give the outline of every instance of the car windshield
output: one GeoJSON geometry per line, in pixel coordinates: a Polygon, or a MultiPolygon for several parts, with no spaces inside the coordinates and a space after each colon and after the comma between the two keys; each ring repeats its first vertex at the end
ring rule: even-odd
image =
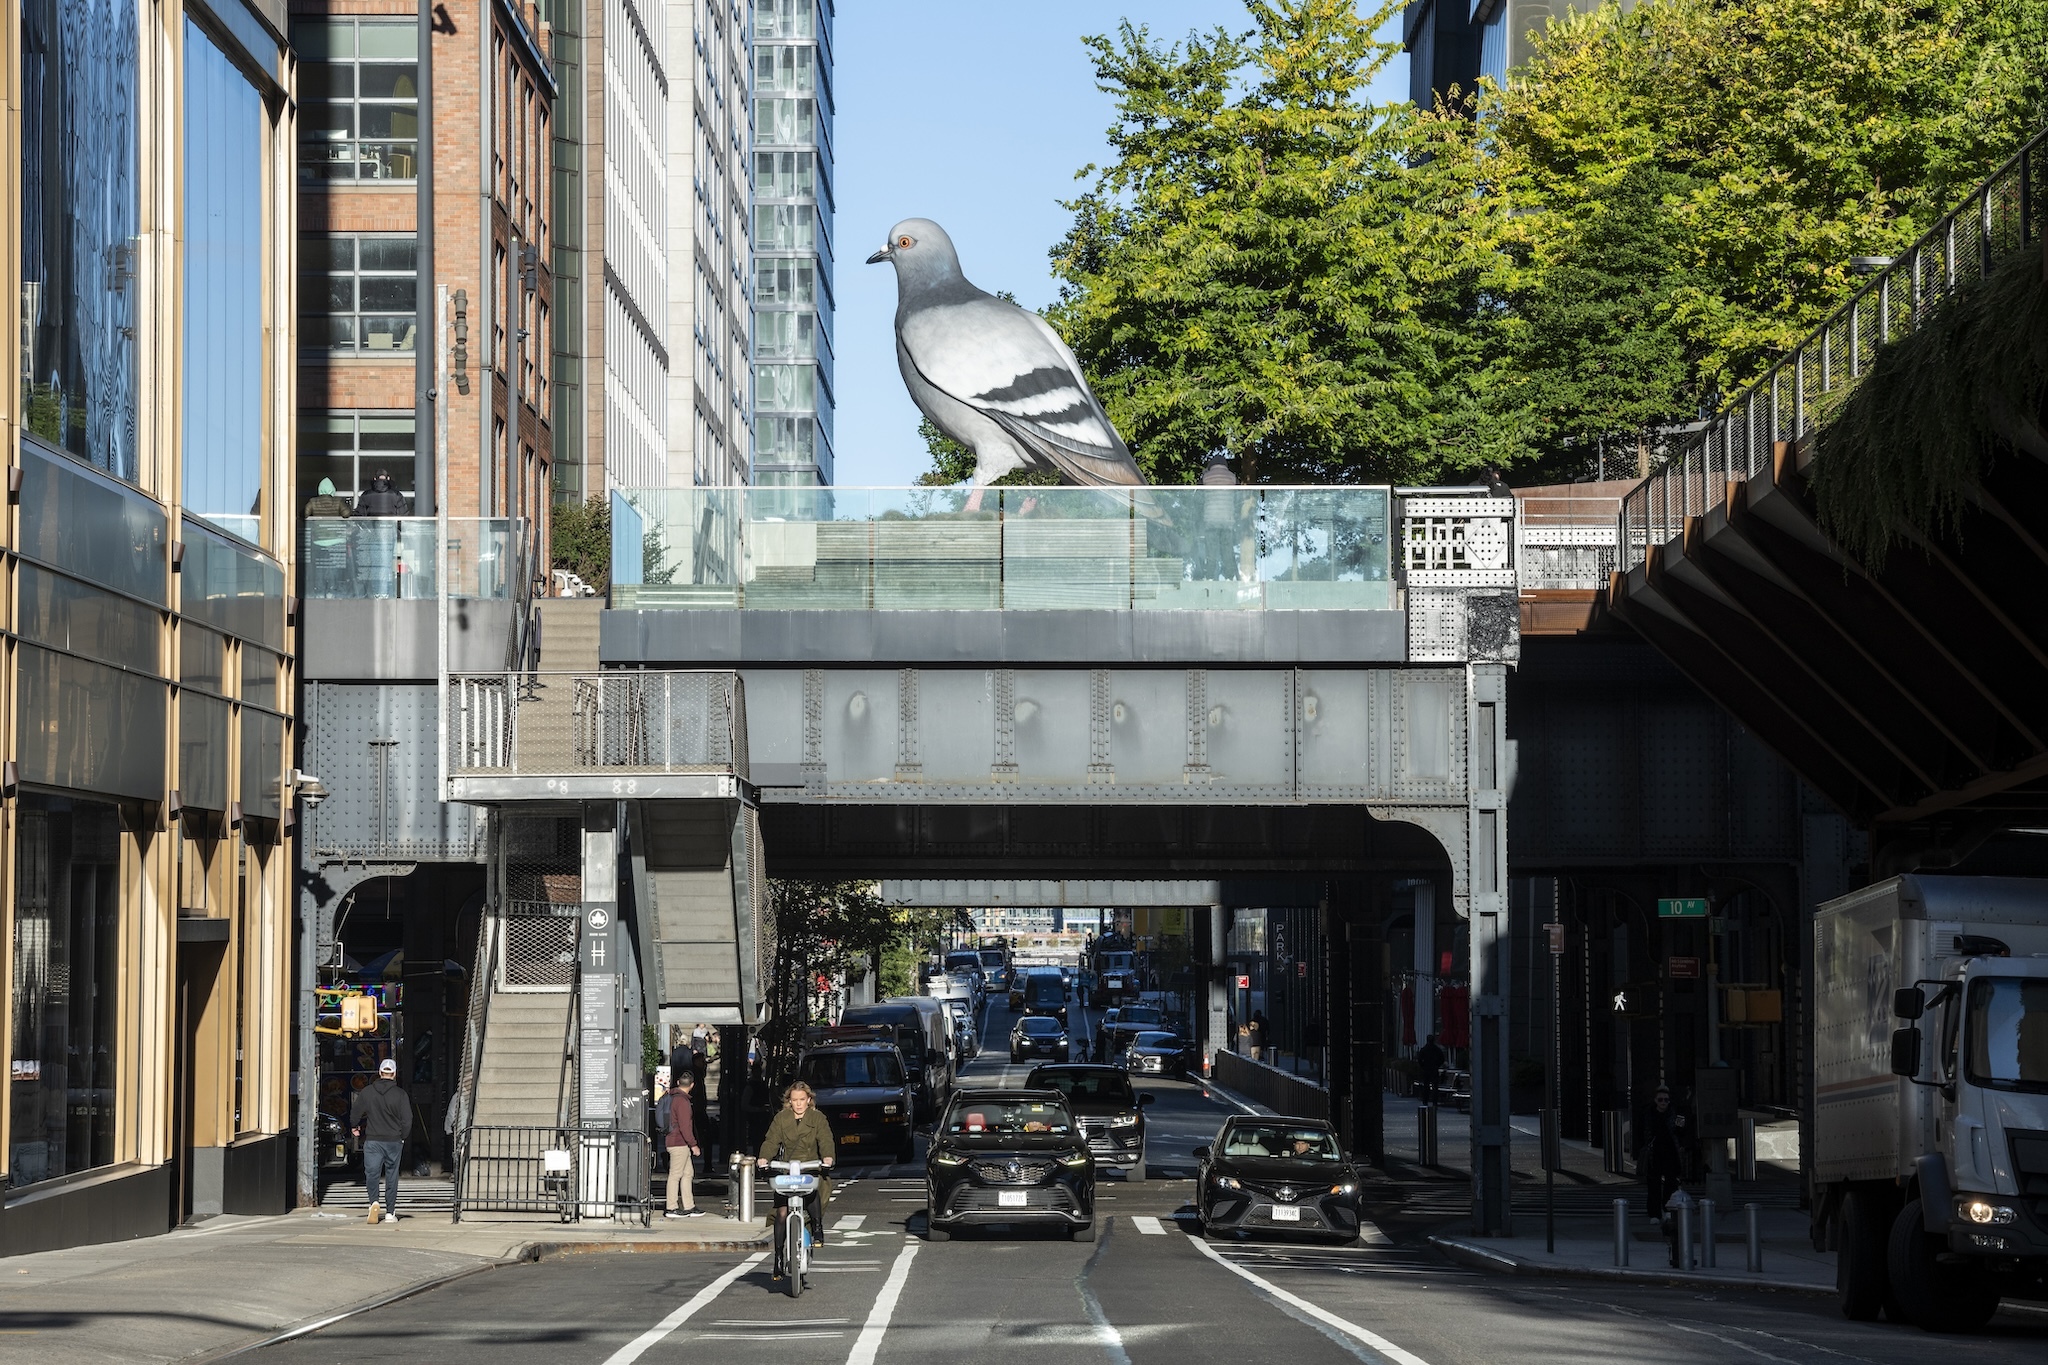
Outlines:
{"type": "Polygon", "coordinates": [[[1028,1016],[1022,1021],[1021,1028],[1026,1034],[1051,1036],[1063,1032],[1063,1027],[1057,1019],[1050,1016],[1028,1016]]]}
{"type": "Polygon", "coordinates": [[[984,950],[979,954],[979,959],[982,965],[987,968],[999,968],[1003,962],[1003,954],[998,950],[984,950]]]}
{"type": "Polygon", "coordinates": [[[1247,1123],[1233,1126],[1224,1144],[1223,1155],[1230,1157],[1268,1158],[1283,1157],[1320,1161],[1339,1161],[1341,1157],[1333,1136],[1325,1130],[1276,1123],[1266,1124],[1247,1123]]]}
{"type": "Polygon", "coordinates": [[[1071,1119],[1064,1105],[1056,1101],[967,1097],[956,1101],[949,1112],[946,1122],[946,1132],[960,1135],[1031,1134],[1065,1134],[1071,1132],[1071,1119]]]}
{"type": "Polygon", "coordinates": [[[1056,1088],[1075,1102],[1094,1104],[1113,1104],[1128,1108],[1134,1106],[1133,1092],[1129,1082],[1122,1074],[1114,1072],[1051,1072],[1033,1074],[1032,1088],[1056,1088]]]}
{"type": "Polygon", "coordinates": [[[970,953],[958,953],[949,955],[945,960],[945,967],[949,973],[962,970],[972,971],[980,969],[981,961],[977,955],[970,953]]]}
{"type": "Polygon", "coordinates": [[[1116,1021],[1120,1026],[1137,1025],[1157,1025],[1163,1022],[1163,1014],[1159,1009],[1147,1006],[1133,1006],[1122,1009],[1118,1014],[1116,1021]]]}
{"type": "Polygon", "coordinates": [[[1175,1034],[1163,1032],[1145,1032],[1137,1035],[1134,1045],[1140,1048],[1155,1048],[1164,1049],[1176,1047],[1179,1041],[1175,1034]]]}
{"type": "Polygon", "coordinates": [[[1987,978],[1972,983],[1967,1020],[1967,1071],[1970,1082],[1995,1088],[2048,1093],[2048,980],[2017,978],[1987,978]]]}
{"type": "Polygon", "coordinates": [[[898,1088],[905,1082],[900,1058],[893,1052],[856,1052],[816,1055],[805,1058],[799,1068],[801,1079],[819,1089],[866,1086],[898,1088]]]}

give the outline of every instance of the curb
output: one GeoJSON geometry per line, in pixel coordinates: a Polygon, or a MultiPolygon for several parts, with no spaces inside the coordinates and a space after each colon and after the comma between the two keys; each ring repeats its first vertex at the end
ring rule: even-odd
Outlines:
{"type": "Polygon", "coordinates": [[[765,1234],[756,1239],[725,1239],[716,1241],[624,1242],[576,1241],[527,1243],[521,1247],[522,1259],[535,1260],[568,1255],[654,1253],[665,1254],[714,1253],[749,1253],[771,1247],[772,1239],[765,1234]]]}
{"type": "Polygon", "coordinates": [[[1554,1265],[1532,1261],[1433,1233],[1425,1241],[1459,1264],[1496,1273],[1527,1277],[1566,1277],[1682,1287],[1686,1286],[1792,1293],[1831,1298],[1838,1292],[1831,1287],[1734,1276],[1619,1267],[1554,1265]]]}

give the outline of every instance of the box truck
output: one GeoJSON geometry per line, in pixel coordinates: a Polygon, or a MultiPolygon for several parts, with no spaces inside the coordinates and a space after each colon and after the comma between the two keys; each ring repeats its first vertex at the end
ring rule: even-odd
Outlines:
{"type": "Polygon", "coordinates": [[[1819,906],[1814,923],[1814,1149],[1810,1163],[1816,1245],[1835,1248],[1841,1309],[1852,1319],[1886,1317],[1944,1331],[1969,1331],[1987,1322],[2003,1298],[2048,1299],[2048,880],[1908,875],[1894,878],[1819,906]]]}

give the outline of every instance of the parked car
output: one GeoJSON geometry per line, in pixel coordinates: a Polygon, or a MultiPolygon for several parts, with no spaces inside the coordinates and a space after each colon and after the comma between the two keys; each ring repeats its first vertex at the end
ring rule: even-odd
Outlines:
{"type": "Polygon", "coordinates": [[[935,1127],[927,1160],[927,1239],[944,1242],[962,1225],[1049,1223],[1065,1227],[1075,1241],[1093,1241],[1094,1158],[1059,1090],[974,1089],[958,1091],[935,1127]]]}
{"type": "Polygon", "coordinates": [[[1194,1203],[1204,1236],[1244,1235],[1255,1232],[1318,1237],[1345,1243],[1355,1240],[1360,1230],[1359,1173],[1345,1156],[1334,1128],[1327,1122],[1300,1118],[1234,1115],[1225,1121],[1212,1143],[1194,1149],[1199,1165],[1194,1203]]]}
{"type": "Polygon", "coordinates": [[[1078,1063],[1034,1067],[1025,1081],[1028,1089],[1056,1089],[1065,1097],[1099,1167],[1122,1169],[1128,1182],[1143,1182],[1146,1170],[1146,1125],[1144,1109],[1155,1101],[1153,1094],[1136,1094],[1127,1075],[1113,1066],[1078,1063]]]}

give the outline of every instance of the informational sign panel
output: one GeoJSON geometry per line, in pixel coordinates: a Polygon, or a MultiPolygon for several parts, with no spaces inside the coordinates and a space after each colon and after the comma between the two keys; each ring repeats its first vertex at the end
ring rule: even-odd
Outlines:
{"type": "Polygon", "coordinates": [[[583,906],[579,951],[582,966],[579,1021],[579,1109],[584,1127],[608,1127],[618,1122],[620,1095],[619,975],[615,938],[616,905],[590,901],[583,906]]]}
{"type": "Polygon", "coordinates": [[[1678,898],[1674,899],[1659,899],[1658,904],[1658,914],[1660,918],[1673,919],[1704,919],[1708,917],[1708,901],[1704,898],[1678,898]]]}
{"type": "Polygon", "coordinates": [[[1701,961],[1698,957],[1673,956],[1668,959],[1668,975],[1674,979],[1698,979],[1701,975],[1701,961]]]}

